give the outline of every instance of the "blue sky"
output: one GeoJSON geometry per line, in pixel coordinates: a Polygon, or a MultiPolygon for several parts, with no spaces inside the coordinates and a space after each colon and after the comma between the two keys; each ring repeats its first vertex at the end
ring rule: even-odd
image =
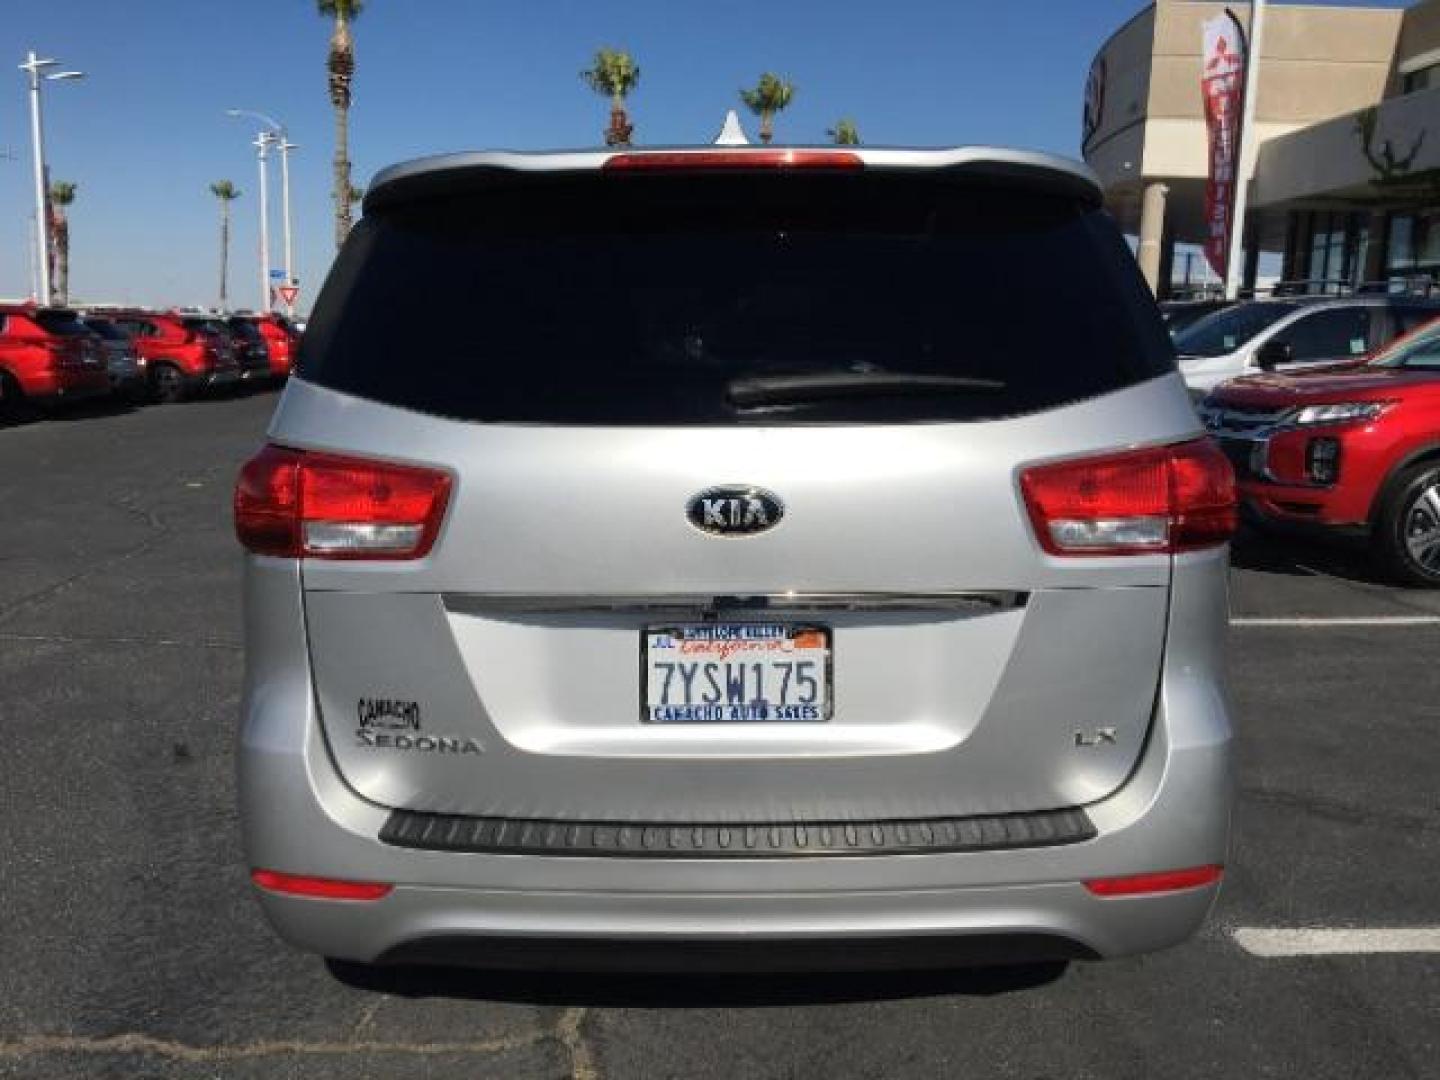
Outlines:
{"type": "MultiPolygon", "coordinates": [[[[1091,58],[1106,36],[1143,6],[1138,0],[729,0],[372,0],[356,26],[357,63],[351,149],[358,184],[390,161],[463,148],[589,146],[599,142],[607,108],[576,77],[596,47],[608,43],[634,52],[643,73],[632,107],[638,142],[692,143],[710,139],[741,87],[769,68],[787,75],[798,87],[795,103],[778,124],[779,141],[820,141],[835,118],[853,116],[867,142],[893,144],[999,143],[1077,154],[1082,87],[1091,58]]],[[[11,82],[0,81],[0,298],[28,293],[27,229],[32,203],[24,75],[14,68],[29,47],[87,72],[87,80],[46,87],[46,133],[52,175],[80,185],[72,220],[72,294],[89,299],[160,304],[213,303],[218,270],[217,208],[207,184],[226,177],[240,185],[231,267],[233,299],[250,305],[258,292],[256,178],[252,127],[223,115],[232,106],[262,110],[284,120],[300,149],[292,159],[298,272],[309,300],[328,268],[332,252],[329,171],[333,132],[323,68],[329,29],[310,0],[254,0],[246,4],[161,0],[10,0],[0,26],[0,58],[11,82]]],[[[272,249],[279,251],[278,211],[272,249]]]]}

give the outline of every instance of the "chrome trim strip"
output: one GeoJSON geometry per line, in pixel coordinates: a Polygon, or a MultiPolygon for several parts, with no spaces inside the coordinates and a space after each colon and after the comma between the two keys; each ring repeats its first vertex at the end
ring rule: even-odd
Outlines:
{"type": "Polygon", "coordinates": [[[795,592],[732,595],[699,594],[591,595],[445,594],[442,599],[447,611],[464,614],[526,614],[605,613],[676,614],[717,617],[721,614],[900,611],[957,611],[981,614],[1024,608],[1030,594],[1022,591],[964,591],[921,593],[881,592],[795,592]]]}

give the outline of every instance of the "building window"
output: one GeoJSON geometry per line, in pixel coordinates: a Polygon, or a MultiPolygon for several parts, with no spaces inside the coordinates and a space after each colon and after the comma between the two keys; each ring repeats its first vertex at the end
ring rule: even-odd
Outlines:
{"type": "Polygon", "coordinates": [[[1433,270],[1440,269],[1440,208],[1416,215],[1416,253],[1415,260],[1417,267],[1433,270]]]}
{"type": "Polygon", "coordinates": [[[1408,215],[1395,215],[1391,217],[1389,228],[1389,270],[1400,270],[1413,267],[1414,259],[1413,234],[1415,219],[1408,215]]]}
{"type": "Polygon", "coordinates": [[[1390,219],[1387,273],[1391,277],[1427,276],[1440,280],[1440,208],[1431,208],[1417,212],[1392,215],[1390,219]]]}
{"type": "Polygon", "coordinates": [[[1357,276],[1363,274],[1364,258],[1363,248],[1368,240],[1368,232],[1364,223],[1357,214],[1336,212],[1315,212],[1307,215],[1296,231],[1295,242],[1297,246],[1296,270],[1304,269],[1301,275],[1312,291],[1329,291],[1355,282],[1357,276]]]}
{"type": "Polygon", "coordinates": [[[1311,243],[1310,261],[1306,277],[1313,282],[1323,281],[1326,276],[1326,266],[1328,251],[1328,220],[1317,215],[1314,221],[1311,243]]]}

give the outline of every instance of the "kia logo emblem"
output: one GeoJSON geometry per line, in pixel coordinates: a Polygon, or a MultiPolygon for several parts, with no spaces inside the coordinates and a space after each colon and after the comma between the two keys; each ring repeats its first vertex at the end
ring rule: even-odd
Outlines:
{"type": "Polygon", "coordinates": [[[704,532],[721,536],[749,536],[768,530],[778,524],[784,513],[784,505],[776,495],[764,489],[743,485],[727,485],[706,489],[691,497],[686,506],[686,516],[692,525],[704,532]]]}

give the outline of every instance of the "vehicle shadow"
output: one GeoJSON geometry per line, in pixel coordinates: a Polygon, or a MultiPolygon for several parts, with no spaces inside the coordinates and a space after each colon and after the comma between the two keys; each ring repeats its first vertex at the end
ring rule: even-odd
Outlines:
{"type": "Polygon", "coordinates": [[[1328,544],[1299,537],[1262,532],[1245,526],[1232,543],[1231,564],[1234,569],[1298,577],[1328,576],[1359,584],[1381,587],[1390,585],[1364,547],[1354,543],[1338,543],[1328,544]]]}
{"type": "Polygon", "coordinates": [[[1016,965],[930,970],[839,971],[815,973],[615,973],[550,971],[538,972],[506,971],[446,967],[378,966],[327,959],[325,963],[333,978],[352,988],[408,998],[446,998],[518,1004],[613,1008],[751,1008],[856,1003],[941,996],[989,997],[1039,988],[1059,980],[1069,966],[1065,960],[1016,965]]]}
{"type": "Polygon", "coordinates": [[[118,396],[110,396],[51,410],[43,414],[42,418],[50,421],[66,423],[82,421],[99,418],[125,415],[143,409],[145,405],[144,401],[118,396]]]}
{"type": "Polygon", "coordinates": [[[284,389],[285,382],[269,379],[263,379],[237,383],[222,389],[211,390],[204,396],[212,400],[232,400],[277,393],[284,389]]]}
{"type": "Polygon", "coordinates": [[[128,414],[144,407],[143,402],[120,396],[110,396],[62,406],[43,409],[23,402],[0,406],[0,430],[45,422],[67,423],[128,414]]]}

